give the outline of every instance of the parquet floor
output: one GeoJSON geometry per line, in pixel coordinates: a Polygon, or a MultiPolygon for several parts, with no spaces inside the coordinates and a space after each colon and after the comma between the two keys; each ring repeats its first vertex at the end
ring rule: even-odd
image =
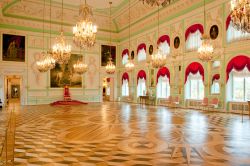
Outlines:
{"type": "Polygon", "coordinates": [[[103,103],[101,104],[91,104],[79,106],[53,107],[47,105],[41,106],[27,106],[16,110],[16,125],[14,157],[15,165],[65,165],[79,166],[77,165],[90,166],[94,165],[101,166],[146,166],[150,165],[161,166],[191,165],[198,166],[202,165],[207,166],[244,165],[250,165],[250,121],[248,116],[244,117],[243,123],[239,115],[217,113],[205,113],[200,111],[179,109],[174,110],[164,107],[146,106],[124,103],[103,103]]]}

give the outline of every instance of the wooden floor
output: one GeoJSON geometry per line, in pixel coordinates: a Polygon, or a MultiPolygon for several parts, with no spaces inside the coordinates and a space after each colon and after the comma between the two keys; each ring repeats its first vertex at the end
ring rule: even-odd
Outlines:
{"type": "Polygon", "coordinates": [[[178,109],[174,110],[165,107],[145,106],[123,103],[103,103],[101,104],[91,104],[79,106],[53,107],[47,105],[43,106],[36,106],[18,107],[14,108],[16,117],[15,119],[16,125],[15,140],[14,161],[15,165],[70,165],[75,166],[80,165],[87,166],[91,165],[104,166],[108,165],[121,166],[125,165],[140,166],[154,165],[159,166],[194,165],[199,166],[250,165],[250,121],[248,116],[245,116],[243,123],[240,115],[213,113],[206,113],[195,110],[178,109]]]}

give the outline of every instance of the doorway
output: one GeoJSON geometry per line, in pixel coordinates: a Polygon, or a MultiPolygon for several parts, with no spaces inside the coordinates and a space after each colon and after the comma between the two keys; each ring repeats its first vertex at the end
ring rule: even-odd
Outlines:
{"type": "Polygon", "coordinates": [[[5,104],[10,105],[8,104],[12,105],[15,104],[16,106],[16,104],[20,105],[21,93],[21,77],[17,75],[8,75],[6,76],[5,77],[5,86],[4,88],[5,104]]]}
{"type": "Polygon", "coordinates": [[[102,81],[103,97],[103,101],[113,101],[114,99],[114,93],[113,82],[113,78],[104,77],[102,81]]]}

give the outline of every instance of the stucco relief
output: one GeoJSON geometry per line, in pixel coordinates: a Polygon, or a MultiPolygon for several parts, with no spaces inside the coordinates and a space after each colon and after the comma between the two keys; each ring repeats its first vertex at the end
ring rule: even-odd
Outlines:
{"type": "Polygon", "coordinates": [[[98,76],[99,72],[98,73],[99,69],[99,56],[95,55],[88,55],[87,57],[86,55],[86,59],[88,66],[88,71],[86,73],[85,85],[86,89],[97,89],[99,86],[99,74],[98,76]]]}

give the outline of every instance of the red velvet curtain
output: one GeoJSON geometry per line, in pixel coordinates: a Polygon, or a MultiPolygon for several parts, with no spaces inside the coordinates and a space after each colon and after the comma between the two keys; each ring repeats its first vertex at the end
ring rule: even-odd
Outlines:
{"type": "Polygon", "coordinates": [[[110,78],[107,78],[107,82],[110,82],[110,78]]]}
{"type": "Polygon", "coordinates": [[[144,70],[140,70],[138,73],[137,78],[137,84],[138,82],[139,77],[140,79],[144,78],[146,81],[146,74],[144,70]]]}
{"type": "Polygon", "coordinates": [[[200,24],[195,24],[191,26],[186,30],[185,35],[185,39],[186,41],[190,33],[193,33],[197,31],[198,29],[203,35],[204,31],[203,26],[200,24]]]}
{"type": "Polygon", "coordinates": [[[160,37],[157,42],[157,45],[160,45],[158,44],[165,42],[166,40],[168,44],[170,47],[170,37],[168,35],[164,35],[160,37]]]}
{"type": "Polygon", "coordinates": [[[124,74],[123,72],[122,78],[122,82],[124,80],[128,80],[129,82],[129,76],[127,72],[125,72],[124,74]]]}
{"type": "Polygon", "coordinates": [[[122,53],[122,57],[127,54],[129,55],[129,50],[128,49],[124,49],[122,53]]]}
{"type": "Polygon", "coordinates": [[[247,67],[250,72],[250,57],[244,55],[241,55],[237,56],[231,59],[227,66],[226,71],[226,78],[228,82],[230,71],[231,73],[232,69],[234,69],[238,71],[239,71],[243,70],[247,65],[247,67]]]}
{"type": "Polygon", "coordinates": [[[231,21],[231,16],[229,15],[226,20],[226,30],[227,30],[231,21]]]}
{"type": "Polygon", "coordinates": [[[141,49],[144,49],[146,52],[146,44],[145,43],[141,43],[137,48],[137,55],[138,53],[141,49]]]}
{"type": "Polygon", "coordinates": [[[165,77],[163,76],[167,76],[169,80],[170,83],[170,73],[167,67],[163,67],[159,69],[157,73],[157,82],[158,84],[158,80],[160,76],[165,77]]]}
{"type": "Polygon", "coordinates": [[[186,69],[185,76],[185,84],[187,80],[187,78],[190,73],[195,74],[198,72],[199,72],[202,77],[202,78],[204,82],[204,70],[201,64],[197,62],[194,62],[190,64],[189,65],[186,69]]]}
{"type": "Polygon", "coordinates": [[[212,84],[214,81],[215,80],[219,80],[220,78],[220,74],[215,74],[212,79],[212,84]]]}

